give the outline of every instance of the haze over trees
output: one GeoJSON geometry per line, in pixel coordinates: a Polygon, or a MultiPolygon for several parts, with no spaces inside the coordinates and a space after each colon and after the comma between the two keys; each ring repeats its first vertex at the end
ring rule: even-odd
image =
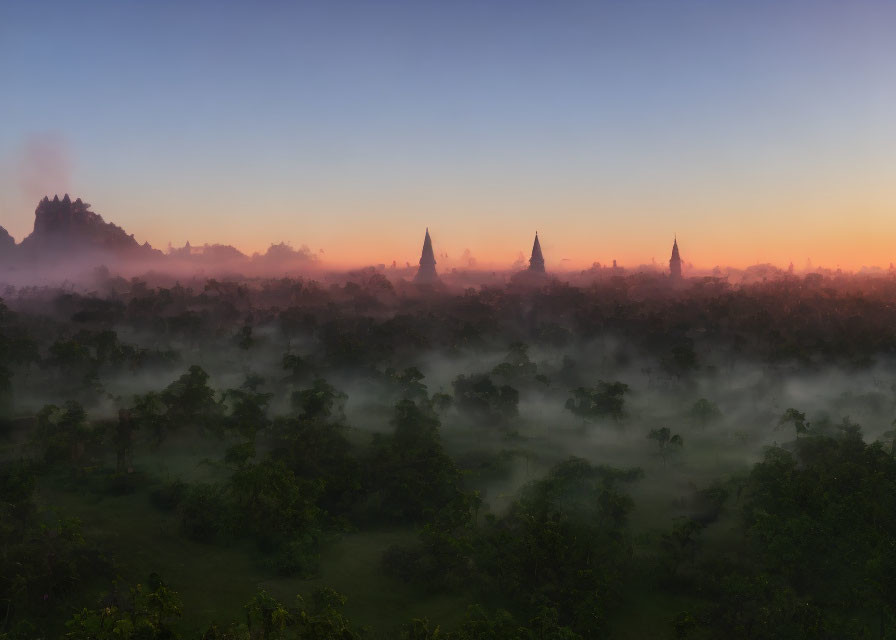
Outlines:
{"type": "MultiPolygon", "coordinates": [[[[661,276],[631,274],[566,283],[545,276],[534,285],[422,288],[372,268],[319,280],[306,278],[119,276],[106,269],[80,285],[3,287],[0,311],[0,637],[139,638],[790,638],[892,637],[896,624],[896,468],[893,425],[896,414],[896,279],[792,276],[737,287],[713,278],[686,281],[672,290],[661,276]]],[[[59,202],[43,208],[73,211],[101,226],[84,204],[59,202]]]]}

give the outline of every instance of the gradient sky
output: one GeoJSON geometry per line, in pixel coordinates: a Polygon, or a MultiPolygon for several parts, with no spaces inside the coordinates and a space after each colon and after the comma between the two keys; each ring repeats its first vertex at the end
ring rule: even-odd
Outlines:
{"type": "Polygon", "coordinates": [[[157,247],[219,241],[252,252],[280,240],[324,250],[331,265],[418,261],[424,227],[430,226],[436,252],[458,259],[466,248],[482,263],[508,265],[529,248],[537,228],[549,269],[617,260],[626,266],[668,260],[672,235],[678,233],[683,259],[698,266],[812,263],[847,268],[896,262],[896,2],[644,2],[412,1],[232,2],[226,1],[0,2],[0,223],[19,240],[30,231],[39,195],[66,191],[93,204],[94,210],[157,247]]]}

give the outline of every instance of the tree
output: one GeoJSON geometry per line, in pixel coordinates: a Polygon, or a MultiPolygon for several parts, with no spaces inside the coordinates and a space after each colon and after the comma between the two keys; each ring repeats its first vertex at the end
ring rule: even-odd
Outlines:
{"type": "Polygon", "coordinates": [[[256,342],[256,340],[253,336],[253,329],[251,324],[247,324],[240,328],[234,338],[234,341],[239,348],[244,351],[248,351],[256,342]]]}
{"type": "Polygon", "coordinates": [[[806,419],[806,414],[798,411],[793,408],[788,408],[782,415],[778,421],[777,428],[779,428],[787,424],[793,424],[796,434],[797,439],[802,435],[809,434],[811,424],[806,419]]]}
{"type": "Polygon", "coordinates": [[[716,404],[704,398],[700,398],[695,402],[690,411],[692,417],[702,428],[721,417],[721,412],[716,404]]]}
{"type": "Polygon", "coordinates": [[[309,419],[293,417],[281,417],[274,421],[270,442],[271,449],[270,458],[282,462],[298,477],[310,480],[319,480],[323,482],[323,488],[318,504],[332,516],[346,516],[362,496],[363,484],[360,464],[353,454],[351,446],[345,436],[346,426],[339,422],[320,419],[309,419]]]}
{"type": "Polygon", "coordinates": [[[167,425],[173,428],[177,428],[187,425],[192,425],[206,427],[211,425],[215,417],[219,414],[220,406],[216,401],[214,391],[208,384],[209,375],[199,366],[194,365],[189,368],[187,372],[163,390],[160,396],[167,408],[166,414],[167,425]]]}
{"type": "Polygon", "coordinates": [[[312,368],[309,362],[297,354],[291,353],[284,353],[281,363],[283,369],[290,372],[290,375],[286,377],[285,381],[294,384],[299,383],[305,380],[307,376],[311,374],[312,368]]]}
{"type": "Polygon", "coordinates": [[[460,375],[454,381],[455,403],[458,409],[478,421],[494,423],[500,425],[517,416],[518,412],[519,392],[514,388],[508,385],[496,386],[488,375],[480,374],[469,376],[460,375]]]}
{"type": "Polygon", "coordinates": [[[624,396],[629,390],[629,386],[620,382],[611,382],[599,381],[597,385],[591,388],[580,387],[572,391],[573,397],[568,399],[565,404],[566,409],[586,420],[605,417],[609,417],[617,421],[621,420],[625,414],[624,409],[625,403],[624,396]]]}
{"type": "Polygon", "coordinates": [[[672,343],[667,349],[660,359],[660,365],[666,372],[678,378],[698,368],[698,364],[697,356],[692,339],[682,336],[676,336],[672,338],[672,343]]]}
{"type": "Polygon", "coordinates": [[[39,511],[33,499],[35,480],[32,465],[5,461],[0,467],[0,608],[2,612],[0,638],[9,633],[9,638],[56,637],[48,611],[58,610],[59,605],[94,581],[111,577],[112,567],[103,554],[86,540],[77,520],[60,518],[49,511],[39,511]]]}
{"type": "Polygon", "coordinates": [[[667,455],[674,451],[680,451],[683,445],[683,440],[681,436],[677,434],[673,435],[668,427],[661,427],[663,428],[651,430],[647,436],[647,438],[655,441],[659,448],[659,453],[663,461],[664,467],[666,464],[667,455]]]}
{"type": "Polygon", "coordinates": [[[682,565],[693,561],[697,550],[697,535],[705,528],[704,524],[692,518],[681,518],[674,523],[671,530],[662,534],[660,541],[661,559],[661,564],[666,574],[668,579],[675,579],[682,565]]]}
{"type": "Polygon", "coordinates": [[[484,530],[482,539],[477,543],[476,564],[481,569],[484,588],[504,594],[524,610],[537,611],[545,607],[557,610],[558,622],[590,637],[599,637],[606,631],[608,621],[626,575],[632,552],[627,533],[627,517],[633,506],[633,500],[621,490],[621,484],[641,478],[641,470],[619,470],[606,467],[596,467],[579,458],[571,458],[554,467],[545,478],[526,485],[505,516],[492,521],[484,530]]]}
{"type": "Polygon", "coordinates": [[[393,421],[394,433],[388,437],[377,437],[374,442],[374,452],[370,464],[372,468],[369,484],[379,514],[394,522],[423,522],[455,501],[463,499],[460,471],[442,448],[438,433],[439,421],[429,405],[419,406],[406,398],[396,405],[393,421]]]}
{"type": "Polygon", "coordinates": [[[73,339],[55,341],[49,348],[47,363],[58,368],[63,375],[85,375],[94,368],[95,364],[88,347],[73,339]]]}
{"type": "Polygon", "coordinates": [[[163,401],[161,394],[154,392],[149,392],[142,395],[135,395],[133,399],[133,407],[129,410],[131,419],[136,428],[152,433],[156,446],[160,445],[164,439],[169,428],[170,421],[166,413],[167,407],[163,401]]]}
{"type": "Polygon", "coordinates": [[[263,383],[263,379],[249,378],[239,389],[230,389],[224,392],[222,400],[230,406],[230,413],[227,419],[227,425],[250,442],[254,442],[257,433],[270,425],[270,421],[267,415],[269,403],[273,397],[273,393],[259,393],[256,388],[263,383]]]}
{"type": "Polygon", "coordinates": [[[511,382],[523,383],[533,380],[537,372],[537,365],[531,361],[528,355],[528,345],[521,342],[516,342],[510,345],[509,352],[504,361],[492,369],[492,375],[511,382]]]}
{"type": "Polygon", "coordinates": [[[52,405],[46,405],[37,413],[37,444],[43,448],[43,457],[46,462],[62,462],[77,463],[84,455],[91,436],[83,406],[75,401],[67,401],[62,408],[52,405]]]}
{"type": "Polygon", "coordinates": [[[235,512],[242,524],[237,532],[253,536],[261,550],[275,553],[274,566],[279,573],[286,575],[300,574],[307,575],[316,571],[318,549],[321,531],[320,521],[322,513],[316,503],[323,489],[323,481],[298,478],[280,461],[266,461],[260,464],[245,464],[235,471],[229,483],[229,491],[234,503],[235,512]]]}
{"type": "Polygon", "coordinates": [[[344,409],[347,399],[347,395],[339,391],[322,378],[317,378],[311,388],[293,392],[291,399],[293,408],[300,413],[300,417],[307,420],[323,420],[332,418],[338,421],[344,420],[344,409]]]}
{"type": "Polygon", "coordinates": [[[453,398],[448,394],[437,392],[432,395],[431,402],[433,409],[437,414],[443,414],[450,408],[453,403],[453,398]]]}
{"type": "Polygon", "coordinates": [[[425,376],[417,367],[410,367],[399,373],[393,373],[392,377],[399,387],[401,398],[415,401],[426,400],[428,397],[428,391],[426,386],[422,381],[425,376]]]}
{"type": "Polygon", "coordinates": [[[289,606],[281,603],[264,591],[259,592],[244,608],[248,625],[248,634],[240,634],[239,628],[235,628],[232,635],[222,635],[216,630],[214,635],[209,631],[202,637],[213,640],[236,637],[263,640],[360,640],[363,634],[352,625],[342,612],[346,600],[344,596],[328,588],[319,588],[312,593],[309,605],[298,595],[295,606],[289,606]]]}
{"type": "Polygon", "coordinates": [[[146,586],[138,584],[130,590],[128,598],[117,592],[110,595],[111,604],[95,610],[83,609],[80,613],[76,613],[66,625],[69,630],[65,637],[71,640],[171,640],[177,637],[172,626],[174,620],[182,615],[182,606],[178,595],[167,587],[156,574],[151,574],[146,586]]]}
{"type": "Polygon", "coordinates": [[[716,603],[706,620],[714,637],[753,638],[886,637],[896,620],[896,460],[877,443],[865,445],[859,432],[850,428],[833,437],[814,435],[803,436],[787,448],[769,447],[762,461],[754,466],[743,490],[743,545],[727,567],[717,567],[703,591],[716,594],[716,603]]]}

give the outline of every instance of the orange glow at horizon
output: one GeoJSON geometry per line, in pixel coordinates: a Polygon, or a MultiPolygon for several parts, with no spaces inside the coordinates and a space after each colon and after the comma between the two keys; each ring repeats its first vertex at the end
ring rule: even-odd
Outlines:
{"type": "MultiPolygon", "coordinates": [[[[855,271],[865,266],[887,268],[896,258],[896,181],[890,180],[896,161],[892,160],[840,175],[831,166],[808,166],[786,175],[755,169],[749,181],[743,175],[695,173],[684,182],[653,176],[654,183],[591,184],[580,176],[546,176],[540,184],[420,181],[400,191],[392,184],[360,184],[349,190],[327,182],[288,192],[271,183],[270,188],[229,184],[210,169],[178,189],[152,190],[151,178],[138,175],[130,181],[107,181],[104,176],[76,175],[70,188],[72,197],[82,197],[100,215],[158,249],[208,243],[232,245],[249,255],[265,251],[273,243],[286,242],[297,250],[305,244],[327,270],[375,265],[417,265],[426,226],[430,228],[439,269],[466,268],[493,269],[510,269],[519,259],[528,262],[535,231],[539,232],[548,270],[581,270],[597,263],[631,268],[654,264],[666,271],[673,237],[676,233],[685,267],[708,270],[716,266],[740,268],[767,262],[785,270],[791,262],[799,272],[808,266],[855,271]]],[[[3,203],[3,225],[19,241],[31,231],[35,202],[10,198],[3,203]]]]}
{"type": "MultiPolygon", "coordinates": [[[[698,215],[664,215],[661,220],[651,222],[644,216],[585,215],[580,209],[563,216],[520,214],[519,221],[508,223],[509,216],[453,217],[439,211],[431,215],[372,213],[355,217],[338,213],[318,217],[302,215],[268,215],[256,217],[269,222],[261,227],[239,213],[210,225],[199,215],[185,234],[170,240],[175,247],[188,240],[195,246],[206,243],[232,244],[247,254],[263,253],[273,243],[284,241],[297,249],[306,244],[325,268],[339,269],[382,264],[417,265],[426,226],[430,228],[439,269],[461,268],[508,269],[521,258],[527,263],[536,228],[539,232],[547,266],[554,271],[586,269],[596,262],[606,266],[616,260],[619,265],[630,268],[655,263],[665,270],[668,266],[673,236],[677,234],[683,262],[697,269],[711,269],[715,266],[741,268],[765,262],[786,269],[791,262],[798,271],[810,266],[849,270],[875,266],[886,268],[896,260],[896,222],[888,215],[889,206],[864,207],[861,224],[852,224],[855,216],[794,214],[778,220],[772,211],[763,215],[742,213],[725,218],[698,215]]],[[[148,239],[153,246],[165,251],[170,238],[162,224],[122,225],[140,240],[148,239]]]]}
{"type": "MultiPolygon", "coordinates": [[[[708,231],[677,231],[682,259],[687,269],[708,270],[716,266],[742,269],[752,265],[768,263],[785,270],[791,262],[798,272],[810,267],[854,271],[866,267],[886,268],[896,261],[896,244],[894,231],[860,229],[809,234],[798,242],[791,237],[767,238],[757,231],[742,233],[737,241],[723,241],[708,231]]],[[[272,243],[284,241],[297,250],[304,245],[319,260],[321,268],[337,270],[379,265],[416,266],[419,260],[425,226],[415,229],[377,236],[364,230],[346,230],[341,234],[319,234],[320,242],[308,237],[286,236],[250,243],[246,234],[223,233],[207,240],[208,244],[231,244],[246,254],[264,253],[272,243]]],[[[590,268],[595,262],[608,267],[615,260],[619,266],[629,268],[654,265],[667,271],[674,232],[662,233],[652,230],[643,234],[621,233],[615,238],[608,234],[596,234],[593,240],[541,225],[540,238],[548,269],[555,271],[573,271],[590,268]]],[[[504,270],[528,264],[534,233],[515,232],[513,238],[482,234],[466,237],[454,229],[430,225],[439,270],[461,269],[504,270]]],[[[206,239],[193,235],[171,244],[177,248],[189,240],[195,248],[205,243],[206,239]]],[[[149,241],[155,247],[165,251],[169,241],[149,241]]],[[[152,235],[164,238],[164,231],[152,235]]],[[[134,234],[141,242],[144,235],[134,234]]]]}

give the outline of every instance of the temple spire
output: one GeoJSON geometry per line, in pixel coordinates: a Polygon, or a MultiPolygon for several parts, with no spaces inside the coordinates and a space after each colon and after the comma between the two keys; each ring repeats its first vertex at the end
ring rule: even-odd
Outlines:
{"type": "Polygon", "coordinates": [[[681,266],[681,262],[678,245],[677,244],[677,234],[674,238],[671,257],[669,262],[670,270],[670,279],[677,281],[682,279],[681,266]]]}
{"type": "Polygon", "coordinates": [[[541,248],[537,231],[536,233],[531,255],[529,262],[529,270],[531,271],[543,273],[545,272],[545,264],[541,248]]]}
{"type": "Polygon", "coordinates": [[[438,276],[435,269],[436,261],[434,255],[431,238],[427,227],[426,231],[418,270],[414,280],[417,283],[432,283],[438,281],[438,276]]]}

